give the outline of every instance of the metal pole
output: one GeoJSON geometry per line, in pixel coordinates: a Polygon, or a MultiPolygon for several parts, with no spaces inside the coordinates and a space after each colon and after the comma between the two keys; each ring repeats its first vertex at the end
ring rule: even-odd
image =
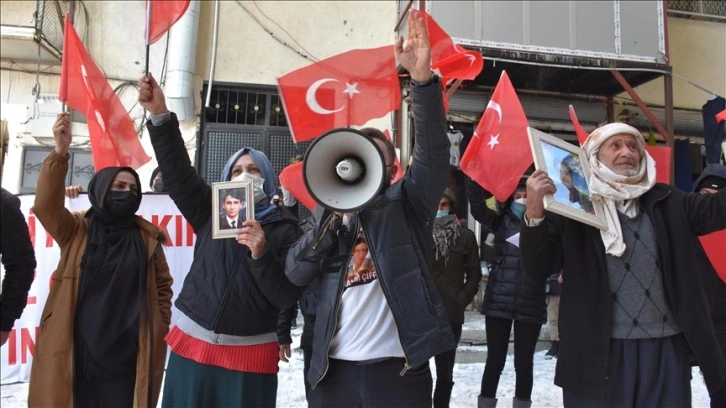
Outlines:
{"type": "Polygon", "coordinates": [[[145,43],[146,47],[145,54],[145,75],[148,75],[149,71],[150,42],[151,5],[151,0],[146,0],[146,24],[145,43]]]}
{"type": "Polygon", "coordinates": [[[205,106],[207,109],[210,105],[211,93],[213,83],[213,79],[215,70],[216,56],[217,43],[218,31],[219,7],[219,0],[215,0],[215,13],[213,31],[212,48],[212,52],[210,64],[210,69],[207,92],[205,106]]]}

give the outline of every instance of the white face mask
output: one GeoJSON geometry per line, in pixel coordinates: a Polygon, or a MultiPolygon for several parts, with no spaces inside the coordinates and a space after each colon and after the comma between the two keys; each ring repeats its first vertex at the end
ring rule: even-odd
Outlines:
{"type": "Polygon", "coordinates": [[[513,202],[518,203],[524,205],[526,205],[526,198],[519,198],[521,199],[517,199],[513,200],[513,202]]]}
{"type": "Polygon", "coordinates": [[[243,173],[233,178],[231,181],[251,181],[253,185],[254,197],[255,203],[259,202],[267,197],[264,191],[264,179],[246,172],[243,173]]]}

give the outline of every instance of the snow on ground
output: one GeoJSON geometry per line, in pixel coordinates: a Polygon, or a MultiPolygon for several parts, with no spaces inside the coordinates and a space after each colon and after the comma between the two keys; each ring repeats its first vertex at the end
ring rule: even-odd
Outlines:
{"type": "MultiPolygon", "coordinates": [[[[294,352],[290,363],[281,363],[278,378],[278,392],[277,407],[284,408],[306,407],[302,372],[303,368],[302,352],[298,349],[302,325],[292,331],[294,352]]],[[[545,350],[537,351],[534,357],[534,385],[532,393],[533,407],[562,407],[562,396],[561,389],[553,384],[554,372],[556,360],[545,359],[545,350]]],[[[454,387],[451,400],[451,408],[475,407],[484,366],[483,360],[481,363],[465,364],[456,364],[454,371],[454,387]]],[[[0,386],[0,405],[4,408],[18,408],[27,406],[28,383],[20,383],[0,386]]],[[[498,391],[499,407],[510,407],[514,395],[515,375],[513,364],[513,356],[509,355],[499,383],[498,391]]],[[[709,407],[709,397],[698,368],[693,368],[692,397],[693,407],[709,407]]],[[[465,329],[483,329],[483,316],[481,321],[467,322],[465,329]]],[[[465,346],[464,349],[472,351],[485,351],[487,346],[465,346]]],[[[431,359],[432,374],[435,378],[434,363],[431,359]]]]}

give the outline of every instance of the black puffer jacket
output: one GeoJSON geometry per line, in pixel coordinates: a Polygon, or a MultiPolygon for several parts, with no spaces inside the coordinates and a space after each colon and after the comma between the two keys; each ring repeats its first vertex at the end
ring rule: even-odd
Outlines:
{"type": "Polygon", "coordinates": [[[152,143],[164,178],[164,183],[177,207],[196,232],[197,240],[195,246],[194,258],[180,294],[175,303],[176,307],[202,327],[216,333],[240,336],[257,335],[276,331],[279,311],[291,306],[298,298],[300,289],[288,281],[284,273],[284,260],[290,247],[299,236],[298,221],[283,206],[260,222],[266,238],[266,251],[262,257],[255,260],[250,257],[248,248],[239,244],[233,239],[212,239],[212,188],[194,171],[181,136],[176,116],[172,113],[170,121],[157,126],[147,124],[152,143]]]}
{"type": "Polygon", "coordinates": [[[481,187],[469,178],[467,182],[467,192],[470,202],[472,216],[478,221],[491,230],[495,231],[495,243],[496,261],[491,268],[480,313],[492,317],[519,321],[524,323],[541,324],[547,323],[547,312],[545,288],[545,279],[536,279],[525,274],[520,264],[520,248],[506,241],[506,239],[520,232],[521,221],[517,220],[508,207],[499,214],[487,207],[485,201],[490,195],[481,187]]]}
{"type": "Polygon", "coordinates": [[[432,236],[433,220],[448,179],[449,169],[449,141],[446,135],[446,123],[440,86],[436,83],[430,86],[412,88],[416,143],[413,154],[413,163],[402,180],[389,187],[362,210],[358,212],[347,233],[340,229],[340,220],[324,235],[324,239],[318,245],[317,240],[331,213],[327,209],[316,228],[303,236],[290,251],[286,265],[288,278],[297,285],[304,286],[319,277],[321,286],[316,313],[313,354],[308,380],[315,387],[327,372],[329,346],[336,330],[337,316],[342,295],[346,264],[351,254],[357,229],[361,224],[381,287],[386,297],[398,330],[398,334],[406,359],[407,367],[421,366],[435,355],[456,348],[446,314],[430,271],[433,241],[432,236]]]}

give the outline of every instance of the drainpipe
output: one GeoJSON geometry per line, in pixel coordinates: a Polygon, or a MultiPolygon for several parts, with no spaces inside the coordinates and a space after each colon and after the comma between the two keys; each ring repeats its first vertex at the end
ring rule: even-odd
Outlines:
{"type": "Polygon", "coordinates": [[[172,27],[169,34],[169,63],[167,71],[167,77],[164,92],[166,97],[169,110],[175,112],[180,122],[195,119],[195,108],[193,96],[196,49],[200,4],[199,0],[192,0],[185,14],[172,27]]]}

